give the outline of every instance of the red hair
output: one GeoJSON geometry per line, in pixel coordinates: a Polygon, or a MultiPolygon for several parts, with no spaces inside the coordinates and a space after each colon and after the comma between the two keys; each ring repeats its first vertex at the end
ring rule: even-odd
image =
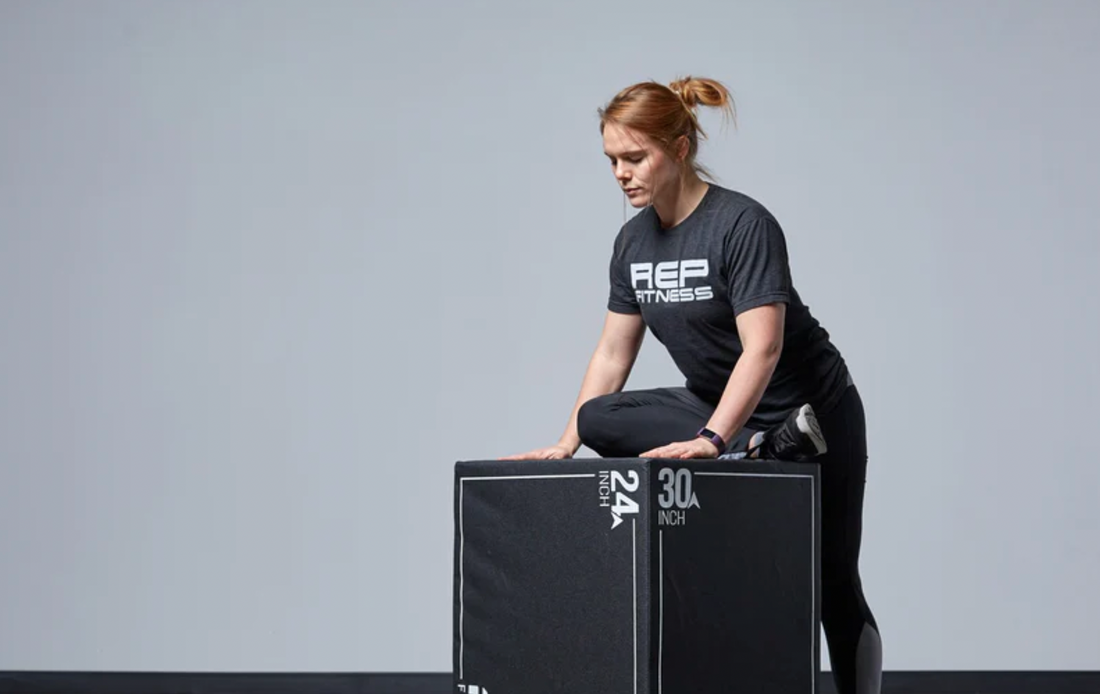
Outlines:
{"type": "Polygon", "coordinates": [[[707,170],[696,162],[699,144],[706,136],[698,121],[696,110],[700,104],[720,108],[730,117],[735,117],[733,102],[729,90],[721,83],[715,80],[688,76],[674,81],[667,86],[654,81],[637,83],[622,90],[606,105],[598,110],[601,135],[607,124],[614,124],[643,133],[659,145],[671,156],[674,151],[674,146],[680,137],[687,137],[688,149],[684,164],[694,171],[712,178],[707,170]]]}

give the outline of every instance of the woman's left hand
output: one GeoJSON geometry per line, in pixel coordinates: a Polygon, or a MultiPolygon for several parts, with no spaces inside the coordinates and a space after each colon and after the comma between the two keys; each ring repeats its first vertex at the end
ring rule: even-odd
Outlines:
{"type": "Polygon", "coordinates": [[[675,442],[649,450],[638,456],[644,458],[675,458],[679,459],[700,458],[717,458],[719,451],[715,444],[705,438],[698,438],[686,441],[675,442]]]}

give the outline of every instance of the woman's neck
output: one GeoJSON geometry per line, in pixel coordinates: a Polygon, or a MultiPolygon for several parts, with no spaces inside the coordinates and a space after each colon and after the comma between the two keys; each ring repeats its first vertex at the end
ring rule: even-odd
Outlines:
{"type": "Polygon", "coordinates": [[[696,174],[692,173],[684,178],[677,188],[671,190],[665,198],[655,201],[654,206],[660,220],[662,228],[670,228],[678,225],[692,213],[702,200],[710,186],[696,174]]]}

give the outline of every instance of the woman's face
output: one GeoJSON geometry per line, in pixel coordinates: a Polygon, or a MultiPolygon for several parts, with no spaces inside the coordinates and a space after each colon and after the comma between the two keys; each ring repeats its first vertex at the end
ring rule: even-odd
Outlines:
{"type": "Polygon", "coordinates": [[[677,190],[678,166],[654,141],[640,132],[608,122],[604,129],[603,136],[604,151],[611,163],[614,176],[633,207],[639,208],[652,204],[663,190],[677,190]]]}

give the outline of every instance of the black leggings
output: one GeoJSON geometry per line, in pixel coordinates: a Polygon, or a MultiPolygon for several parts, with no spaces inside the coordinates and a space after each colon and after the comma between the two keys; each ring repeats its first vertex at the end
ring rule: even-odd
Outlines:
{"type": "MultiPolygon", "coordinates": [[[[862,511],[867,460],[865,417],[862,401],[855,385],[849,385],[839,403],[830,412],[816,413],[829,450],[814,460],[821,465],[822,623],[829,649],[833,675],[839,694],[877,692],[881,675],[881,656],[877,625],[864,597],[858,565],[862,526],[862,511]]],[[[715,408],[684,388],[662,388],[624,392],[598,397],[584,404],[578,414],[578,432],[582,443],[602,457],[636,457],[642,452],[676,441],[690,440],[711,416],[715,408]]],[[[727,451],[744,450],[752,431],[746,427],[730,443],[727,451]]]]}

